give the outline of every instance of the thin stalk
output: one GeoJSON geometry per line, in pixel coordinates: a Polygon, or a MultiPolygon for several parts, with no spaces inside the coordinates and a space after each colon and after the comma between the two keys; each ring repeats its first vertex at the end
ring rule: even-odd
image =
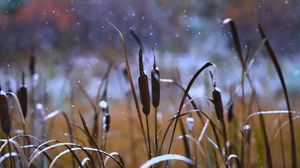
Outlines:
{"type": "Polygon", "coordinates": [[[262,114],[259,115],[260,124],[262,128],[264,139],[265,146],[267,154],[266,153],[267,159],[267,161],[268,167],[272,168],[273,167],[272,163],[272,159],[271,155],[270,150],[269,142],[266,130],[265,122],[262,114]]]}
{"type": "Polygon", "coordinates": [[[226,159],[229,154],[229,152],[226,144],[227,142],[227,135],[225,121],[223,120],[221,121],[223,134],[224,142],[225,156],[226,159]]]}
{"type": "MultiPolygon", "coordinates": [[[[82,112],[79,112],[80,118],[81,121],[84,129],[84,132],[88,138],[91,145],[93,145],[99,152],[100,150],[98,147],[96,142],[94,141],[92,136],[89,131],[87,127],[87,125],[81,113],[82,112]]],[[[100,158],[100,159],[99,163],[101,164],[103,168],[105,167],[104,165],[104,161],[102,155],[100,154],[98,154],[100,158]]],[[[97,160],[99,160],[98,156],[97,158],[96,156],[97,160]]]]}
{"type": "Polygon", "coordinates": [[[151,153],[151,148],[150,133],[149,126],[148,115],[146,115],[146,120],[147,134],[148,145],[148,149],[149,153],[148,151],[148,156],[149,160],[152,158],[151,153]]]}
{"type": "Polygon", "coordinates": [[[158,156],[158,125],[157,114],[158,108],[156,107],[154,107],[155,122],[155,152],[156,150],[155,156],[158,156]]]}
{"type": "Polygon", "coordinates": [[[134,135],[134,126],[135,122],[133,117],[132,114],[131,108],[130,106],[131,102],[129,98],[130,93],[128,93],[130,92],[126,93],[127,101],[127,111],[129,116],[128,117],[128,132],[130,137],[130,141],[129,150],[131,155],[131,159],[132,167],[137,167],[136,161],[137,159],[135,149],[135,140],[136,142],[134,135]]]}
{"type": "Polygon", "coordinates": [[[7,139],[8,145],[7,143],[8,147],[9,157],[10,164],[10,168],[13,168],[13,162],[11,154],[12,151],[10,145],[9,139],[9,135],[7,135],[7,139]]]}
{"type": "Polygon", "coordinates": [[[106,148],[107,136],[107,132],[104,131],[103,140],[103,149],[105,152],[106,148]]]}
{"type": "Polygon", "coordinates": [[[179,124],[181,132],[183,136],[183,142],[185,150],[185,151],[187,158],[188,158],[192,159],[191,155],[191,151],[190,150],[188,141],[186,137],[186,133],[184,127],[184,125],[180,117],[179,119],[179,124]]]}

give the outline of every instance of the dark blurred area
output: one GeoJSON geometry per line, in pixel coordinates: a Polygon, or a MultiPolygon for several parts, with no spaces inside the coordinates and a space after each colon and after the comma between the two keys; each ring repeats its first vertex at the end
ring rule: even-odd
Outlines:
{"type": "MultiPolygon", "coordinates": [[[[299,1],[293,0],[261,0],[257,1],[249,0],[222,0],[204,1],[190,0],[186,1],[174,0],[161,0],[149,1],[127,0],[122,1],[106,0],[2,0],[0,3],[0,45],[1,57],[10,56],[18,56],[29,50],[32,45],[36,48],[45,52],[57,51],[62,52],[64,57],[69,57],[75,53],[79,53],[83,51],[95,52],[99,50],[108,50],[115,45],[119,45],[119,38],[111,27],[107,24],[105,20],[109,20],[128,36],[129,43],[132,44],[128,31],[130,27],[135,30],[145,44],[149,48],[154,47],[161,51],[178,52],[183,53],[189,50],[191,45],[203,45],[205,39],[216,34],[220,36],[226,36],[225,29],[222,24],[222,20],[228,17],[232,18],[236,21],[242,42],[251,46],[256,46],[259,41],[259,37],[256,28],[259,23],[263,25],[272,44],[277,52],[285,56],[291,57],[298,52],[297,45],[300,41],[299,33],[298,32],[300,24],[298,20],[300,18],[299,1]]],[[[231,39],[225,37],[225,41],[231,39]]]]}

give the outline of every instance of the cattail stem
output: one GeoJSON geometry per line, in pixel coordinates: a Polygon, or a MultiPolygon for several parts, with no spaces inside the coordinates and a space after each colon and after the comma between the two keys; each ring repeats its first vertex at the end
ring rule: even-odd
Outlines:
{"type": "Polygon", "coordinates": [[[127,99],[126,98],[127,102],[127,111],[129,116],[128,123],[128,131],[130,138],[131,136],[130,141],[129,150],[131,154],[131,159],[132,167],[137,167],[136,160],[137,159],[136,154],[134,149],[135,145],[135,139],[133,131],[134,129],[134,124],[132,123],[135,123],[133,118],[131,109],[130,105],[130,101],[129,97],[130,97],[129,91],[126,95],[127,99]]]}
{"type": "Polygon", "coordinates": [[[150,133],[149,126],[148,115],[146,115],[146,128],[147,126],[146,130],[147,128],[147,133],[148,147],[148,155],[149,161],[152,157],[152,153],[151,155],[152,151],[151,153],[151,148],[150,133]]]}
{"type": "Polygon", "coordinates": [[[158,156],[158,123],[157,114],[158,108],[156,107],[154,108],[155,122],[155,149],[156,153],[155,156],[158,156]]]}
{"type": "Polygon", "coordinates": [[[141,115],[140,107],[139,106],[137,97],[134,86],[131,74],[131,71],[129,65],[128,56],[126,48],[126,44],[125,39],[122,33],[117,27],[107,20],[105,21],[114,28],[118,33],[121,39],[122,46],[125,58],[126,71],[128,76],[129,81],[132,94],[134,100],[137,113],[138,117],[138,119],[141,130],[143,137],[144,143],[146,147],[146,151],[147,149],[148,151],[146,138],[143,122],[141,115]]]}
{"type": "Polygon", "coordinates": [[[9,139],[9,135],[7,135],[7,139],[8,145],[7,143],[8,147],[9,157],[10,164],[10,168],[13,168],[13,162],[12,158],[11,153],[12,152],[9,139]]]}
{"type": "Polygon", "coordinates": [[[106,148],[107,136],[107,132],[104,132],[103,137],[103,149],[105,152],[106,148]]]}

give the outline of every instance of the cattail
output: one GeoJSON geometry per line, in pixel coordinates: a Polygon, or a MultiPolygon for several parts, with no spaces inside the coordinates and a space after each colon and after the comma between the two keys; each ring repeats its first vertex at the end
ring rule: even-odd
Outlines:
{"type": "Polygon", "coordinates": [[[102,121],[103,124],[102,125],[103,131],[107,133],[109,131],[110,125],[110,114],[107,112],[106,112],[103,117],[103,123],[102,121]]]}
{"type": "Polygon", "coordinates": [[[251,126],[249,125],[245,125],[241,128],[243,128],[244,136],[245,139],[248,144],[250,144],[251,130],[251,126]]]}
{"type": "Polygon", "coordinates": [[[106,101],[107,100],[101,100],[99,103],[99,107],[103,113],[109,112],[108,111],[108,105],[106,101]]]}
{"type": "Polygon", "coordinates": [[[109,83],[106,83],[104,92],[102,96],[102,100],[99,103],[99,107],[104,115],[103,114],[102,121],[102,127],[103,131],[107,133],[109,131],[110,125],[110,115],[108,107],[107,98],[107,84],[109,83]]]}
{"type": "Polygon", "coordinates": [[[27,109],[28,105],[27,93],[27,89],[25,85],[25,75],[23,71],[22,76],[22,84],[20,88],[19,88],[17,92],[17,96],[19,100],[23,114],[24,118],[26,118],[28,107],[27,109]]]}
{"type": "Polygon", "coordinates": [[[186,123],[187,121],[187,126],[189,133],[192,133],[194,126],[194,120],[192,116],[188,116],[187,119],[186,123]]]}
{"type": "Polygon", "coordinates": [[[143,113],[146,115],[149,115],[150,111],[150,99],[148,83],[148,78],[144,71],[143,63],[142,50],[140,47],[139,54],[139,69],[140,73],[138,79],[139,88],[140,94],[140,101],[141,99],[143,113]]]}
{"type": "Polygon", "coordinates": [[[155,54],[154,56],[154,62],[153,67],[151,71],[151,76],[152,92],[152,103],[155,108],[157,108],[159,106],[160,98],[160,74],[159,69],[156,64],[155,54]]]}
{"type": "Polygon", "coordinates": [[[11,123],[10,119],[9,110],[8,102],[6,93],[1,89],[1,86],[0,89],[0,110],[1,126],[2,130],[6,133],[5,134],[9,135],[11,130],[11,123]]]}
{"type": "Polygon", "coordinates": [[[233,110],[234,106],[232,98],[230,98],[229,102],[227,104],[227,112],[228,122],[231,122],[234,117],[234,115],[233,110]]]}
{"type": "Polygon", "coordinates": [[[140,93],[140,98],[142,106],[142,110],[145,115],[149,115],[150,111],[150,97],[148,83],[148,78],[144,71],[143,60],[143,46],[140,39],[139,38],[134,32],[132,29],[130,30],[131,34],[140,47],[139,52],[139,74],[138,81],[140,93]]]}
{"type": "Polygon", "coordinates": [[[215,110],[217,117],[220,121],[223,121],[223,107],[221,95],[220,89],[214,84],[213,97],[214,104],[215,108],[215,110]]]}
{"type": "Polygon", "coordinates": [[[35,73],[35,66],[36,62],[35,57],[34,49],[32,46],[31,51],[29,66],[30,75],[33,76],[35,73]]]}
{"type": "Polygon", "coordinates": [[[37,116],[37,117],[39,120],[43,119],[46,114],[45,111],[44,105],[41,103],[37,103],[35,107],[36,112],[37,116]]]}

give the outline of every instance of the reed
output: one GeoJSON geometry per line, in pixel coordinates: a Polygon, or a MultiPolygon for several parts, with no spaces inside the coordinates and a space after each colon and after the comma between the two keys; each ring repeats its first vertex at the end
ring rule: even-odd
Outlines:
{"type": "Polygon", "coordinates": [[[1,127],[4,133],[8,136],[10,134],[11,130],[11,118],[10,118],[8,102],[6,92],[3,90],[2,89],[0,85],[0,113],[1,123],[1,127]]]}
{"type": "Polygon", "coordinates": [[[30,54],[29,65],[29,71],[31,76],[33,76],[36,72],[36,60],[34,47],[32,46],[30,51],[32,52],[30,52],[31,56],[30,54]]]}
{"type": "Polygon", "coordinates": [[[151,147],[150,134],[148,117],[150,113],[150,97],[148,83],[148,78],[144,71],[143,64],[143,59],[142,50],[140,47],[139,54],[139,71],[138,82],[140,94],[140,99],[142,106],[142,110],[146,117],[146,123],[148,142],[148,148],[149,152],[148,156],[150,160],[151,158],[151,147]]]}
{"type": "Polygon", "coordinates": [[[119,35],[121,39],[122,47],[124,53],[126,69],[127,74],[130,85],[131,90],[133,98],[137,113],[139,123],[141,132],[143,137],[144,143],[146,147],[147,152],[149,153],[149,149],[148,151],[146,136],[144,127],[139,105],[133,81],[129,64],[127,51],[126,47],[126,43],[125,38],[123,34],[117,27],[107,20],[105,21],[116,30],[119,35]]]}
{"type": "Polygon", "coordinates": [[[157,113],[160,100],[160,74],[159,69],[156,63],[156,57],[153,49],[152,48],[153,52],[153,58],[154,56],[153,66],[151,72],[151,86],[152,104],[154,108],[154,117],[155,121],[154,122],[155,126],[154,130],[155,142],[155,147],[156,155],[158,155],[158,128],[157,113]]]}
{"type": "Polygon", "coordinates": [[[152,96],[152,103],[153,107],[158,108],[160,100],[160,74],[159,69],[156,63],[156,57],[154,52],[153,50],[153,55],[154,59],[153,66],[151,72],[151,84],[152,88],[151,86],[152,96]]]}
{"type": "Polygon", "coordinates": [[[146,127],[147,131],[148,149],[148,157],[150,160],[152,156],[151,149],[150,133],[149,124],[149,119],[148,119],[150,112],[150,96],[148,82],[148,77],[146,73],[144,72],[143,55],[143,50],[144,48],[140,39],[131,28],[130,32],[132,36],[138,44],[140,48],[139,49],[139,71],[138,82],[140,95],[140,99],[142,106],[142,110],[146,117],[146,127]]]}
{"type": "Polygon", "coordinates": [[[212,93],[213,97],[215,111],[218,119],[220,122],[224,122],[224,117],[223,113],[224,113],[222,100],[221,96],[221,92],[219,88],[214,84],[214,88],[212,93]]]}
{"type": "Polygon", "coordinates": [[[25,117],[26,119],[28,108],[28,102],[27,87],[25,85],[25,74],[23,71],[22,76],[22,84],[20,88],[19,88],[17,92],[17,96],[19,100],[21,107],[24,119],[25,117]]]}
{"type": "MultiPolygon", "coordinates": [[[[283,90],[287,107],[288,111],[289,111],[288,116],[290,124],[290,134],[291,152],[291,166],[294,168],[298,167],[297,166],[297,160],[296,143],[295,139],[294,126],[293,119],[291,111],[292,111],[289,98],[287,89],[282,71],[280,65],[274,52],[268,40],[265,40],[264,43],[268,53],[270,57],[275,68],[281,83],[283,90]]],[[[258,28],[260,35],[262,39],[266,39],[266,36],[260,24],[258,27],[258,28]]]]}

